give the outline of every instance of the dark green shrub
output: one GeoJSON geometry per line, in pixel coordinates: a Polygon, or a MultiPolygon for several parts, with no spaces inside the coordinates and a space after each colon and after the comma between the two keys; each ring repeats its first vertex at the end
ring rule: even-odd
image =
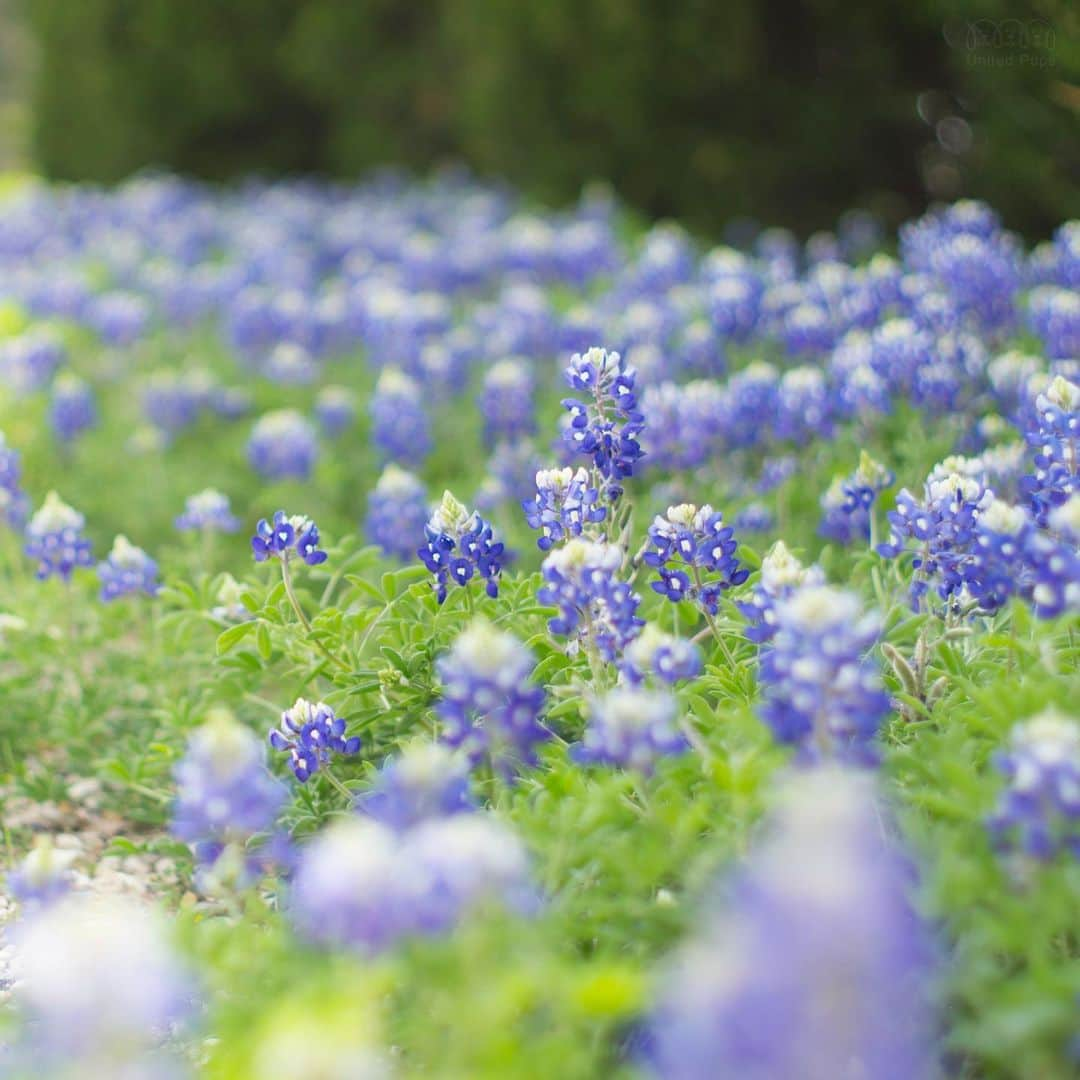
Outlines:
{"type": "Polygon", "coordinates": [[[549,200],[572,198],[588,178],[610,179],[626,199],[650,215],[679,216],[714,234],[731,218],[745,215],[806,230],[831,225],[845,208],[867,205],[894,221],[917,211],[929,199],[971,194],[990,198],[1013,226],[1037,234],[1080,212],[1078,127],[1080,46],[1076,8],[1055,0],[1020,18],[1005,2],[984,4],[976,14],[958,0],[934,0],[896,10],[834,1],[663,0],[253,0],[27,0],[28,16],[41,48],[34,93],[35,143],[39,165],[49,176],[113,180],[150,163],[216,178],[252,172],[318,172],[348,176],[387,161],[421,168],[454,156],[549,200]],[[942,119],[952,126],[952,150],[941,147],[934,128],[942,119]]]}

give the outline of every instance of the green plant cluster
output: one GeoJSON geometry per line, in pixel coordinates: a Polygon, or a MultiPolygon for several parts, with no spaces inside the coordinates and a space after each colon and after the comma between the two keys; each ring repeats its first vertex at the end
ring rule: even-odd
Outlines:
{"type": "MultiPolygon", "coordinates": [[[[680,704],[709,753],[665,762],[651,778],[572,763],[561,739],[514,785],[488,776],[478,791],[525,839],[547,901],[531,922],[495,913],[472,920],[450,938],[410,942],[374,962],[312,950],[293,936],[271,890],[254,890],[224,910],[194,898],[188,849],[162,837],[173,793],[171,774],[191,732],[213,708],[225,707],[262,735],[298,695],[327,700],[365,740],[361,755],[334,768],[346,787],[364,788],[383,754],[405,736],[431,733],[439,689],[433,663],[472,617],[459,588],[439,607],[421,568],[393,566],[355,536],[376,470],[363,419],[323,458],[311,483],[256,484],[244,457],[246,425],[208,424],[185,431],[165,450],[132,447],[138,407],[128,379],[102,385],[102,425],[59,459],[37,400],[0,402],[0,428],[25,451],[26,480],[37,493],[53,486],[86,514],[99,552],[119,530],[158,556],[166,585],[159,599],[99,604],[92,575],[38,583],[15,535],[3,532],[3,657],[0,661],[0,769],[7,792],[66,803],[65,777],[87,775],[105,781],[106,807],[129,823],[113,855],[148,852],[180,859],[183,882],[164,902],[177,911],[176,931],[205,988],[207,1037],[196,1053],[201,1074],[219,1079],[272,1077],[296,1045],[346,1048],[354,1043],[396,1047],[404,1075],[464,1078],[632,1076],[624,1050],[655,995],[666,957],[695,922],[719,875],[754,845],[758,823],[787,757],[755,716],[756,648],[742,638],[734,609],[724,608],[720,624],[735,664],[708,638],[706,673],[679,691],[680,704]],[[172,517],[211,474],[247,525],[280,506],[317,515],[330,559],[298,574],[298,597],[313,625],[309,635],[297,621],[274,566],[252,563],[245,536],[186,539],[172,530],[172,517]],[[236,576],[252,620],[227,628],[213,615],[226,572],[236,576]],[[345,661],[343,670],[326,662],[326,649],[345,661]]],[[[850,471],[860,448],[849,431],[809,453],[775,496],[787,542],[884,612],[884,638],[927,686],[944,681],[928,703],[892,673],[889,688],[905,706],[886,731],[883,784],[920,866],[919,907],[940,929],[946,957],[939,991],[951,1074],[970,1077],[1067,1078],[1080,983],[1075,930],[1080,864],[1061,858],[1018,879],[993,852],[983,823],[1003,785],[989,761],[1014,725],[1050,705],[1075,712],[1080,654],[1075,617],[1039,623],[1020,605],[958,631],[907,608],[905,572],[870,553],[824,547],[816,537],[817,496],[834,473],[850,471]]],[[[497,522],[521,560],[484,613],[529,644],[554,702],[548,721],[569,742],[583,729],[587,664],[556,647],[536,599],[539,556],[519,514],[497,522]]],[[[955,423],[900,408],[866,448],[906,477],[922,477],[956,439],[955,423]]],[[[430,480],[467,496],[481,480],[481,438],[476,411],[444,410],[430,480]]],[[[212,336],[179,339],[160,333],[138,346],[136,366],[181,368],[194,356],[222,376],[233,364],[212,336]]],[[[319,774],[296,792],[287,823],[300,839],[346,809],[339,791],[319,774]]],[[[728,496],[740,462],[730,461],[731,473],[706,476],[696,498],[737,510],[728,496]]],[[[644,589],[646,617],[669,627],[697,618],[644,589]]],[[[314,393],[260,382],[252,387],[259,412],[314,393]]],[[[90,376],[102,361],[99,346],[72,333],[72,367],[90,376]]],[[[636,482],[629,489],[639,533],[659,506],[650,489],[636,482]]],[[[336,375],[365,395],[371,390],[365,364],[343,363],[336,375]]],[[[11,859],[32,842],[26,830],[4,830],[11,859]]],[[[553,431],[560,407],[552,394],[541,401],[541,420],[553,431]]],[[[756,567],[764,549],[744,544],[740,556],[756,567]]]]}

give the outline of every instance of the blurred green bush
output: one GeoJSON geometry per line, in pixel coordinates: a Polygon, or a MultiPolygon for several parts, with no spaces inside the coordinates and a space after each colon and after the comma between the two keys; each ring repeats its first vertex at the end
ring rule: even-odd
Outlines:
{"type": "Polygon", "coordinates": [[[109,181],[151,164],[216,178],[254,172],[317,172],[346,176],[387,161],[421,168],[454,156],[549,200],[571,198],[589,178],[609,179],[628,201],[650,215],[676,215],[714,235],[731,218],[745,215],[806,230],[831,225],[847,207],[868,206],[895,222],[933,199],[969,194],[992,200],[1013,226],[1035,235],[1080,212],[1080,78],[1080,10],[1068,0],[1050,0],[1025,12],[1002,0],[927,0],[897,8],[827,0],[541,0],[23,0],[40,51],[33,101],[36,160],[49,176],[109,181]]]}

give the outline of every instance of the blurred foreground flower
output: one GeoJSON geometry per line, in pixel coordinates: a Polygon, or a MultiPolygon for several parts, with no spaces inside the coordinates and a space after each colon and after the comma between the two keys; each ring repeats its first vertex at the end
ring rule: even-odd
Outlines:
{"type": "Polygon", "coordinates": [[[218,710],[191,736],[186,754],[176,768],[177,797],[173,808],[172,831],[181,840],[194,846],[196,855],[203,867],[213,865],[228,844],[244,845],[257,834],[270,832],[287,795],[285,787],[268,772],[262,746],[256,735],[240,724],[226,710],[218,710]]]}
{"type": "Polygon", "coordinates": [[[34,847],[7,877],[6,886],[12,896],[25,906],[41,907],[51,904],[68,894],[71,886],[70,868],[76,857],[76,852],[58,849],[53,845],[51,836],[39,837],[34,847]]]}
{"type": "Polygon", "coordinates": [[[650,691],[641,689],[615,688],[592,705],[582,743],[574,750],[574,757],[581,762],[606,764],[650,774],[658,760],[666,756],[687,752],[690,744],[677,726],[678,705],[675,698],[668,691],[650,691]]]}
{"type": "Polygon", "coordinates": [[[1039,859],[1049,859],[1063,850],[1080,859],[1080,724],[1051,708],[1013,729],[1007,749],[999,754],[996,764],[1009,783],[988,823],[995,841],[1005,851],[1016,850],[1039,859]]]}
{"type": "Polygon", "coordinates": [[[78,1068],[70,1075],[93,1076],[121,1076],[154,1051],[188,1010],[190,985],[166,940],[163,925],[151,907],[129,900],[72,896],[60,901],[19,926],[13,944],[14,1001],[23,1022],[22,1041],[15,1044],[16,1061],[23,1054],[35,1065],[35,1075],[51,1068],[78,1068]]]}
{"type": "Polygon", "coordinates": [[[723,1075],[749,1080],[919,1080],[934,1075],[932,1013],[929,1003],[932,950],[924,929],[908,904],[912,880],[904,860],[882,834],[879,806],[868,778],[824,767],[790,778],[772,833],[734,877],[726,910],[708,914],[704,930],[675,963],[651,1023],[648,1058],[654,1074],[667,1080],[712,1080],[723,1075]]]}
{"type": "Polygon", "coordinates": [[[365,952],[380,952],[404,936],[447,932],[470,911],[486,903],[528,913],[536,903],[525,851],[514,833],[487,814],[459,814],[429,821],[399,833],[374,820],[356,817],[332,824],[313,840],[301,855],[294,881],[291,914],[300,934],[325,946],[347,946],[365,952]]]}
{"type": "Polygon", "coordinates": [[[407,747],[397,756],[388,760],[377,774],[372,788],[356,798],[356,809],[371,818],[400,831],[429,820],[475,810],[476,806],[470,795],[467,761],[462,755],[441,744],[431,743],[416,743],[407,747]]]}

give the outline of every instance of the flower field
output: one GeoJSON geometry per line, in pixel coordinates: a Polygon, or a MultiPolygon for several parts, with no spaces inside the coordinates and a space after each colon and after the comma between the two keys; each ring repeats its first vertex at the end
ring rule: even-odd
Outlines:
{"type": "Polygon", "coordinates": [[[1080,1043],[1080,222],[1030,249],[982,202],[943,205],[891,235],[855,212],[803,244],[773,228],[744,250],[708,246],[675,225],[643,223],[599,189],[560,213],[536,208],[507,189],[448,172],[421,182],[386,173],[351,187],[292,181],[216,189],[158,174],[111,189],[24,184],[0,195],[0,791],[5,873],[0,905],[0,1076],[292,1080],[549,1077],[859,1080],[1076,1076],[1080,1043]]]}

